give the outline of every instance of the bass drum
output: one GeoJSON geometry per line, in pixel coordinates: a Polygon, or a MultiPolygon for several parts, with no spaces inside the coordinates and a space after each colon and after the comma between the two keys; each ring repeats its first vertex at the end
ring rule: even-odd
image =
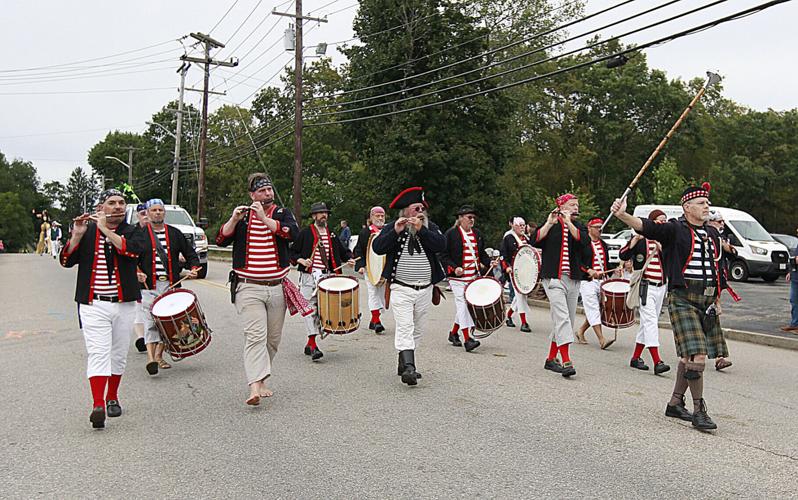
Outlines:
{"type": "Polygon", "coordinates": [[[366,278],[372,285],[377,286],[383,281],[382,274],[386,260],[386,255],[379,255],[374,252],[372,248],[372,243],[378,234],[372,234],[369,238],[367,245],[366,256],[366,278]]]}
{"type": "Polygon", "coordinates": [[[527,244],[523,244],[517,250],[513,260],[511,280],[513,285],[517,291],[524,295],[530,294],[538,282],[541,262],[540,251],[527,244]]]}

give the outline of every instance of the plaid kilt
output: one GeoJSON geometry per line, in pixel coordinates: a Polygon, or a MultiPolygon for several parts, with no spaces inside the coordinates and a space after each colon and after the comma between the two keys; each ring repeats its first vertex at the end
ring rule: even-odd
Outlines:
{"type": "Polygon", "coordinates": [[[704,353],[709,358],[725,357],[729,355],[722,329],[718,318],[708,331],[704,331],[702,324],[707,308],[715,301],[715,297],[709,297],[690,289],[680,288],[671,291],[668,308],[672,327],[677,355],[681,358],[704,353]]]}

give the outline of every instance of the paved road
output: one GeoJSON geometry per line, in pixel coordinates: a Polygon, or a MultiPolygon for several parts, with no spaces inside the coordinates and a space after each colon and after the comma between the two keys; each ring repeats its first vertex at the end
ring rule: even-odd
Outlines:
{"type": "MultiPolygon", "coordinates": [[[[392,337],[359,332],[323,341],[324,360],[314,365],[300,352],[305,339],[298,319],[288,319],[273,378],[274,398],[257,408],[246,407],[239,321],[221,284],[225,273],[220,265],[213,266],[209,280],[192,283],[215,331],[211,348],[154,378],[145,374],[143,357],[131,351],[121,394],[125,416],[108,421],[105,431],[92,431],[87,418],[91,399],[84,376],[85,354],[72,300],[75,270],[60,269],[51,258],[0,254],[0,377],[0,420],[0,498],[55,497],[194,497],[359,498],[568,496],[573,497],[790,497],[798,493],[798,352],[730,341],[734,364],[728,373],[706,372],[708,407],[721,428],[714,434],[703,434],[662,415],[674,375],[656,376],[627,367],[633,332],[623,332],[618,344],[604,353],[593,344],[572,349],[578,375],[570,381],[542,369],[549,323],[545,309],[533,310],[532,335],[502,328],[472,354],[449,346],[444,339],[454,309],[450,301],[437,309],[418,359],[424,378],[415,389],[402,385],[396,376],[392,337]]],[[[675,358],[670,332],[663,332],[663,355],[669,362],[675,358]]],[[[385,324],[391,332],[394,324],[388,313],[385,324]]]]}

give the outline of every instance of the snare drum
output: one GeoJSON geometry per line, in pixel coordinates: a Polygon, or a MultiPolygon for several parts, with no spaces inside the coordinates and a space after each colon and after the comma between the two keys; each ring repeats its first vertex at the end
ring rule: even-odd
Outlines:
{"type": "Polygon", "coordinates": [[[359,328],[360,319],[359,300],[359,285],[357,279],[346,276],[330,276],[321,279],[318,284],[317,296],[318,300],[318,311],[322,332],[328,334],[344,334],[353,332],[359,328]]]}
{"type": "Polygon", "coordinates": [[[634,311],[626,306],[626,299],[630,289],[630,284],[629,280],[623,279],[610,279],[601,284],[601,298],[600,302],[601,314],[601,321],[602,325],[612,328],[626,328],[632,326],[635,320],[634,311]]]}
{"type": "Polygon", "coordinates": [[[192,291],[185,289],[176,289],[164,293],[153,302],[151,313],[164,343],[166,352],[176,361],[199,353],[207,347],[211,341],[211,331],[208,326],[196,295],[192,291]]]}
{"type": "Polygon", "coordinates": [[[464,295],[468,311],[474,322],[476,330],[483,333],[479,334],[475,332],[472,336],[476,338],[485,338],[502,326],[504,319],[504,309],[503,288],[499,281],[490,277],[480,277],[468,284],[465,289],[464,295]]]}

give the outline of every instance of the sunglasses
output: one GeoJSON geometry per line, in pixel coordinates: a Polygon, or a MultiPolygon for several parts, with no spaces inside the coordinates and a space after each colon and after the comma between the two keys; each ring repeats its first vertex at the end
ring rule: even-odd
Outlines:
{"type": "Polygon", "coordinates": [[[418,212],[424,212],[427,210],[425,206],[421,206],[419,207],[415,207],[414,206],[413,211],[418,212]]]}

